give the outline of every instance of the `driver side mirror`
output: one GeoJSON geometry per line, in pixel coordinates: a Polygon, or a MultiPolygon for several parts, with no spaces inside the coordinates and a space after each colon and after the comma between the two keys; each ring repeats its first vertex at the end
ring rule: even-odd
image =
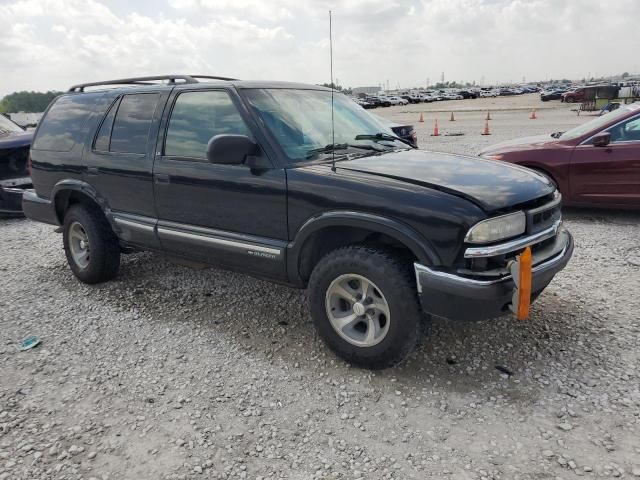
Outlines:
{"type": "Polygon", "coordinates": [[[248,156],[255,155],[258,149],[258,145],[245,135],[225,134],[221,134],[213,137],[209,140],[206,153],[208,161],[215,164],[239,165],[244,163],[248,156]]]}
{"type": "Polygon", "coordinates": [[[604,147],[610,144],[611,136],[609,132],[602,132],[597,134],[593,137],[592,142],[593,146],[598,147],[604,147]]]}

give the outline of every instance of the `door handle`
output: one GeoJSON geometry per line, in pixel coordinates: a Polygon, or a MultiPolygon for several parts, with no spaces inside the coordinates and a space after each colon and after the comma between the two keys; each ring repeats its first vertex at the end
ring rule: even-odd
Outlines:
{"type": "Polygon", "coordinates": [[[155,182],[159,184],[164,183],[170,183],[170,179],[169,175],[165,174],[154,174],[155,182]]]}
{"type": "Polygon", "coordinates": [[[99,173],[98,167],[87,167],[87,175],[94,176],[98,175],[99,173]]]}

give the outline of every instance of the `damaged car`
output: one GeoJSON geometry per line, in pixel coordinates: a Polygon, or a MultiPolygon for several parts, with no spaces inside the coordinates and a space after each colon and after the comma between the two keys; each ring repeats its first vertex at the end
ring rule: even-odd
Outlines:
{"type": "Polygon", "coordinates": [[[0,113],[0,217],[15,216],[22,216],[22,194],[24,190],[32,187],[28,166],[29,153],[33,132],[25,130],[5,116],[0,113]]]}

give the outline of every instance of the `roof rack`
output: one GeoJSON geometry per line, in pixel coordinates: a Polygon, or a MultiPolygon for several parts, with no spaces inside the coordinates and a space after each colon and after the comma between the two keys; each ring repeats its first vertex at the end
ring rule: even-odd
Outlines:
{"type": "Polygon", "coordinates": [[[71,86],[67,92],[83,92],[86,87],[102,86],[109,85],[154,85],[150,82],[161,80],[168,80],[168,84],[177,84],[176,80],[182,80],[185,84],[199,83],[197,79],[210,79],[228,81],[238,80],[237,79],[226,77],[202,75],[161,75],[157,76],[136,77],[112,80],[99,82],[85,83],[71,86]]]}

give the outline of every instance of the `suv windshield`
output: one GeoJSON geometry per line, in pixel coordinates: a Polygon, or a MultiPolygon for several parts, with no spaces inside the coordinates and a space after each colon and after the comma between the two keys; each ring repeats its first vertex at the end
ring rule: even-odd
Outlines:
{"type": "Polygon", "coordinates": [[[596,130],[627,115],[632,111],[640,111],[640,104],[634,104],[621,107],[614,111],[596,118],[572,129],[565,132],[558,138],[561,140],[571,140],[582,136],[594,130],[596,130]]]}
{"type": "Polygon", "coordinates": [[[14,132],[23,132],[23,129],[9,119],[4,116],[5,115],[0,114],[0,135],[2,135],[14,132]]]}
{"type": "Polygon", "coordinates": [[[242,93],[278,142],[291,162],[303,161],[324,154],[329,154],[333,151],[332,144],[340,153],[351,148],[363,155],[373,150],[384,150],[384,147],[393,148],[409,148],[403,142],[390,138],[395,136],[388,126],[371,116],[361,107],[340,93],[334,93],[334,111],[335,141],[332,134],[331,92],[323,90],[279,89],[244,89],[242,93]]]}

